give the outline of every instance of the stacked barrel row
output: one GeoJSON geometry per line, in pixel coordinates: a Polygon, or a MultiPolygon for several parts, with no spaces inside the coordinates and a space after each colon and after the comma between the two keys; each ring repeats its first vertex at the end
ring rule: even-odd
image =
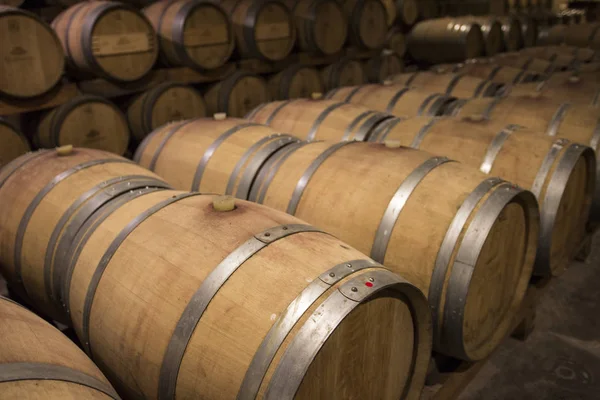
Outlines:
{"type": "MultiPolygon", "coordinates": [[[[415,267],[410,261],[390,270],[321,229],[280,211],[230,197],[177,191],[149,170],[121,157],[99,150],[67,147],[22,155],[0,170],[0,266],[12,293],[48,318],[72,326],[83,348],[124,398],[172,399],[177,397],[227,399],[347,398],[348,392],[359,397],[419,399],[431,353],[431,317],[428,302],[418,288],[397,274],[415,267]]],[[[12,398],[30,398],[32,393],[43,392],[44,398],[118,398],[103,377],[86,357],[55,330],[13,305],[0,298],[0,391],[12,398]]],[[[530,220],[515,217],[517,222],[528,224],[530,220]]],[[[470,308],[480,307],[476,298],[470,308]]],[[[527,276],[529,263],[522,265],[527,276]]]]}

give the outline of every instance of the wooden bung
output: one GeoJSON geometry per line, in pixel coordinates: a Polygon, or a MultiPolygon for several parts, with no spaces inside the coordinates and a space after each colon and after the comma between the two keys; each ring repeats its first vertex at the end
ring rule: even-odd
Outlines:
{"type": "Polygon", "coordinates": [[[322,69],[321,74],[324,85],[327,90],[345,86],[361,85],[362,84],[367,83],[367,78],[364,66],[360,61],[345,58],[322,69]]]}
{"type": "Polygon", "coordinates": [[[146,187],[165,188],[170,187],[154,174],[122,157],[107,152],[81,148],[75,148],[65,154],[62,147],[56,150],[44,150],[22,156],[5,166],[0,173],[0,195],[1,213],[5,233],[0,244],[1,273],[19,294],[44,315],[63,322],[67,321],[59,294],[60,283],[68,263],[68,250],[76,236],[77,230],[94,212],[116,196],[146,187]],[[50,215],[48,209],[54,210],[50,215]]]}
{"type": "Polygon", "coordinates": [[[353,45],[362,49],[371,50],[382,48],[385,42],[388,28],[386,10],[384,4],[379,0],[345,0],[342,5],[348,22],[348,32],[349,42],[353,45]]]}
{"type": "Polygon", "coordinates": [[[159,52],[156,34],[151,24],[141,12],[129,5],[117,2],[93,0],[76,4],[64,11],[55,18],[52,25],[62,43],[67,58],[72,68],[83,73],[100,77],[117,82],[127,82],[139,80],[149,73],[155,63],[159,52]]]}
{"type": "Polygon", "coordinates": [[[242,58],[256,58],[268,61],[279,61],[287,57],[293,49],[296,39],[296,32],[293,15],[285,3],[279,0],[221,0],[219,3],[231,18],[236,41],[236,47],[239,54],[242,58]]]}
{"type": "Polygon", "coordinates": [[[162,60],[165,65],[174,67],[183,66],[198,70],[208,70],[217,68],[225,64],[231,56],[235,45],[232,25],[228,15],[218,3],[202,0],[162,0],[151,4],[142,11],[152,24],[158,35],[162,60]]]}
{"type": "Polygon", "coordinates": [[[336,54],[341,51],[346,41],[348,33],[348,29],[346,17],[341,7],[336,0],[287,0],[286,3],[293,12],[296,31],[298,47],[303,51],[308,53],[328,55],[336,54]]]}
{"type": "Polygon", "coordinates": [[[299,98],[306,98],[310,97],[312,93],[323,92],[324,88],[321,75],[316,68],[299,64],[296,64],[289,67],[271,77],[268,81],[269,94],[271,99],[276,100],[281,100],[299,98]]]}
{"type": "Polygon", "coordinates": [[[48,112],[42,113],[37,120],[37,126],[33,138],[33,145],[38,148],[51,148],[69,144],[79,147],[85,147],[108,151],[121,155],[125,153],[129,140],[129,131],[127,120],[121,111],[112,103],[102,97],[87,95],[81,95],[48,112]]]}
{"type": "Polygon", "coordinates": [[[245,71],[237,71],[226,79],[215,84],[205,93],[205,99],[209,115],[221,112],[234,117],[242,117],[260,104],[266,102],[269,98],[268,87],[266,81],[261,77],[245,71]]]}
{"type": "MultiPolygon", "coordinates": [[[[74,238],[70,242],[58,293],[85,351],[100,365],[111,380],[117,382],[124,398],[245,398],[287,399],[344,398],[344,393],[353,393],[360,397],[419,399],[431,353],[431,317],[425,297],[415,286],[334,237],[287,214],[237,199],[232,210],[215,210],[216,196],[143,187],[113,197],[85,219],[77,219],[74,238]],[[201,369],[206,379],[196,379],[201,369]]],[[[31,161],[11,175],[0,190],[0,211],[19,217],[36,192],[79,165],[86,150],[79,149],[68,158],[47,158],[38,163],[31,161]],[[36,184],[25,190],[14,190],[34,173],[36,184]]],[[[49,236],[43,233],[59,226],[65,211],[76,208],[77,201],[87,195],[88,187],[105,183],[105,176],[87,177],[87,188],[77,184],[78,172],[54,188],[47,196],[60,188],[76,196],[55,199],[43,207],[44,225],[28,231],[28,236],[38,247],[23,254],[43,254],[49,236]]],[[[2,251],[2,266],[11,253],[2,251]]],[[[124,162],[120,168],[137,166],[124,162]]]]}
{"type": "MultiPolygon", "coordinates": [[[[170,153],[160,152],[161,174],[174,186],[189,189],[190,177],[182,182],[181,175],[192,177],[204,164],[198,158],[210,157],[210,167],[203,168],[198,190],[222,193],[227,182],[234,181],[239,174],[232,164],[262,164],[248,191],[227,193],[255,201],[302,218],[353,244],[392,270],[410,278],[428,297],[434,316],[434,345],[437,351],[463,359],[481,359],[493,350],[509,331],[531,275],[539,232],[537,204],[533,195],[499,179],[491,179],[471,167],[423,152],[404,148],[391,149],[381,145],[357,142],[303,142],[287,144],[265,161],[263,156],[247,157],[261,141],[240,133],[224,141],[220,139],[233,129],[231,123],[200,119],[188,126],[195,134],[173,136],[166,146],[171,146],[170,153]],[[462,279],[458,259],[474,273],[462,279]],[[178,148],[192,148],[196,151],[181,152],[178,148]],[[179,144],[173,143],[185,137],[185,141],[179,144]]],[[[143,166],[156,157],[157,146],[164,141],[165,133],[149,138],[147,147],[138,159],[143,166]]],[[[271,137],[273,130],[259,126],[252,129],[263,129],[263,138],[271,137]]]]}
{"type": "Polygon", "coordinates": [[[404,67],[402,59],[392,51],[384,50],[382,53],[370,59],[365,62],[365,70],[368,81],[374,83],[379,83],[384,81],[390,76],[401,73],[404,67]]]}
{"type": "Polygon", "coordinates": [[[4,118],[0,117],[0,168],[16,158],[30,151],[30,146],[26,137],[14,125],[4,118]]]}
{"type": "Polygon", "coordinates": [[[134,138],[139,142],[148,134],[155,129],[167,123],[182,120],[207,116],[207,108],[203,97],[197,90],[190,86],[185,85],[172,82],[165,82],[150,89],[136,97],[127,108],[127,119],[134,138]]]}
{"type": "Polygon", "coordinates": [[[594,152],[588,147],[544,136],[515,125],[510,125],[501,119],[497,121],[473,121],[466,119],[420,117],[405,119],[393,119],[384,121],[369,140],[378,142],[397,141],[402,145],[446,156],[479,169],[490,176],[499,177],[532,191],[536,196],[541,208],[541,230],[535,270],[536,275],[546,276],[561,274],[575,257],[586,234],[586,226],[591,206],[595,183],[594,152]]]}
{"type": "Polygon", "coordinates": [[[363,107],[336,100],[304,99],[293,100],[273,102],[264,104],[252,111],[246,118],[255,123],[266,124],[279,132],[286,132],[297,136],[302,139],[309,140],[327,140],[331,141],[354,140],[364,141],[380,122],[392,116],[363,107]]]}
{"type": "Polygon", "coordinates": [[[51,28],[33,13],[4,5],[0,5],[0,95],[20,99],[25,99],[42,95],[54,88],[59,82],[63,73],[65,64],[63,53],[60,42],[51,28]]]}
{"type": "Polygon", "coordinates": [[[408,88],[401,85],[390,84],[388,85],[377,85],[373,84],[360,86],[339,88],[328,93],[327,99],[347,102],[370,109],[394,115],[399,117],[418,116],[435,116],[442,115],[447,104],[455,100],[453,97],[416,88],[408,88]]]}
{"type": "Polygon", "coordinates": [[[485,41],[479,25],[471,21],[460,20],[448,18],[442,18],[422,21],[415,25],[408,35],[407,45],[409,54],[417,61],[435,64],[449,62],[461,62],[465,60],[482,56],[485,50],[485,41]]]}
{"type": "Polygon", "coordinates": [[[501,89],[502,85],[486,80],[460,73],[459,74],[449,73],[437,73],[429,71],[417,71],[419,72],[399,74],[387,78],[395,84],[404,85],[408,87],[415,87],[431,91],[443,93],[447,95],[464,98],[479,97],[491,97],[496,96],[501,89]]]}
{"type": "Polygon", "coordinates": [[[38,399],[59,400],[70,399],[119,400],[120,398],[105,377],[89,358],[70,340],[57,329],[24,307],[0,295],[0,335],[2,339],[0,346],[0,392],[3,399],[38,399]]]}

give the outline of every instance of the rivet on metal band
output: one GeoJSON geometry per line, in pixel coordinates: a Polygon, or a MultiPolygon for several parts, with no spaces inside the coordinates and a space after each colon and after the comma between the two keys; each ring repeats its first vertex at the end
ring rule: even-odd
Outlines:
{"type": "Polygon", "coordinates": [[[343,103],[337,103],[330,105],[322,111],[314,122],[309,131],[306,140],[312,141],[315,137],[317,131],[321,123],[326,119],[328,115],[336,109],[346,104],[342,102],[343,103]]]}
{"type": "Polygon", "coordinates": [[[400,214],[412,193],[423,179],[433,170],[444,163],[451,162],[447,157],[434,157],[427,160],[418,167],[402,182],[390,201],[377,229],[370,256],[377,262],[383,263],[389,242],[393,229],[400,214]]]}
{"type": "Polygon", "coordinates": [[[488,175],[492,169],[494,162],[502,147],[505,142],[512,133],[521,127],[512,124],[507,126],[501,131],[496,135],[488,147],[482,163],[480,167],[480,171],[488,175]]]}
{"type": "Polygon", "coordinates": [[[441,95],[437,93],[433,93],[427,97],[419,107],[417,111],[417,116],[422,116],[425,111],[430,103],[435,99],[443,95],[441,95]]]}
{"type": "Polygon", "coordinates": [[[165,135],[162,140],[159,144],[152,158],[148,167],[149,170],[154,171],[159,158],[162,151],[167,143],[179,129],[195,121],[193,120],[189,120],[185,121],[182,121],[175,124],[165,135]]]}
{"type": "Polygon", "coordinates": [[[154,214],[168,206],[176,202],[199,194],[197,193],[183,193],[168,198],[151,207],[140,214],[127,224],[111,243],[100,260],[94,271],[87,290],[84,303],[82,319],[82,335],[81,339],[82,345],[90,357],[93,357],[91,345],[89,328],[90,324],[92,307],[96,291],[99,285],[104,272],[108,266],[112,258],[122,244],[133,231],[141,224],[154,214]]]}
{"type": "Polygon", "coordinates": [[[401,97],[411,89],[409,87],[405,87],[399,90],[398,90],[396,94],[392,97],[390,101],[386,107],[386,111],[387,113],[391,113],[393,109],[401,97]]]}
{"type": "Polygon", "coordinates": [[[121,400],[116,392],[110,385],[82,372],[60,365],[42,363],[26,362],[21,363],[16,363],[0,364],[0,383],[11,382],[47,380],[65,382],[87,387],[102,393],[115,400],[121,400]]]}
{"type": "Polygon", "coordinates": [[[206,309],[214,297],[231,276],[249,259],[259,251],[276,241],[294,234],[306,232],[322,232],[316,228],[309,225],[294,224],[277,226],[255,235],[232,252],[213,269],[190,299],[177,324],[168,345],[161,367],[159,381],[158,400],[174,399],[180,366],[187,346],[197,325],[206,309]]]}
{"type": "Polygon", "coordinates": [[[441,334],[439,324],[439,310],[444,284],[452,255],[457,244],[459,238],[471,214],[485,195],[496,186],[505,182],[498,178],[488,178],[482,182],[469,194],[460,207],[454,217],[446,233],[438,252],[431,277],[428,297],[432,313],[434,345],[438,351],[441,347],[441,334]]]}
{"type": "Polygon", "coordinates": [[[448,85],[445,94],[447,95],[451,95],[453,90],[461,79],[467,75],[463,74],[456,74],[451,80],[448,85]]]}
{"type": "Polygon", "coordinates": [[[40,156],[49,152],[48,150],[40,150],[35,152],[30,152],[17,158],[0,168],[1,175],[0,176],[0,188],[2,188],[6,181],[17,171],[23,166],[29,162],[40,156]]]}
{"type": "Polygon", "coordinates": [[[192,184],[191,191],[198,191],[201,183],[202,178],[205,168],[219,146],[228,138],[234,134],[244,129],[249,127],[260,126],[260,124],[252,123],[244,123],[235,126],[229,129],[218,136],[205,151],[197,167],[194,175],[192,184]]]}
{"type": "Polygon", "coordinates": [[[287,348],[271,378],[264,397],[267,400],[293,399],[309,367],[319,351],[344,318],[362,302],[381,291],[403,283],[402,279],[384,269],[367,273],[363,273],[343,284],[336,290],[321,304],[317,308],[300,329],[287,348]]]}
{"type": "Polygon", "coordinates": [[[559,139],[553,144],[548,152],[545,157],[532,185],[531,192],[535,195],[536,199],[540,200],[541,193],[549,173],[560,152],[562,151],[564,147],[570,143],[567,139],[559,139]]]}
{"type": "Polygon", "coordinates": [[[314,303],[318,298],[335,284],[355,272],[368,268],[381,266],[371,260],[354,260],[339,264],[322,274],[311,282],[290,304],[274,323],[263,340],[256,352],[248,368],[237,396],[237,400],[255,400],[264,378],[277,352],[290,332],[303,315],[314,303]]]}
{"type": "Polygon", "coordinates": [[[355,142],[350,141],[346,142],[341,142],[333,145],[328,148],[313,161],[300,178],[294,190],[286,211],[288,214],[295,215],[299,203],[306,187],[313,175],[326,159],[342,147],[355,142]]]}
{"type": "Polygon", "coordinates": [[[440,120],[440,118],[432,118],[423,126],[421,128],[411,143],[410,147],[414,148],[415,149],[419,149],[420,146],[425,137],[430,130],[433,126],[434,124],[440,120]]]}
{"type": "Polygon", "coordinates": [[[551,120],[548,126],[547,135],[552,136],[556,136],[559,127],[568,110],[572,105],[569,103],[564,103],[559,106],[551,120]]]}

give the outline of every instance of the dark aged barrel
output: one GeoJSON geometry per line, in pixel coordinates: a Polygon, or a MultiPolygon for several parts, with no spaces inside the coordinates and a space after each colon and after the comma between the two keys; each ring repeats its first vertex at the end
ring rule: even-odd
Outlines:
{"type": "Polygon", "coordinates": [[[32,13],[0,4],[0,95],[17,98],[28,98],[41,95],[49,91],[56,86],[62,76],[65,64],[61,44],[54,32],[46,23],[32,13]]]}
{"type": "Polygon", "coordinates": [[[407,50],[406,36],[405,35],[398,26],[394,26],[389,29],[386,39],[385,47],[393,52],[400,57],[403,58],[407,50]]]}
{"type": "Polygon", "coordinates": [[[538,36],[537,44],[541,46],[555,45],[559,45],[564,44],[565,40],[565,34],[567,27],[566,25],[559,24],[553,26],[550,28],[543,29],[539,31],[538,36]]]}
{"type": "Polygon", "coordinates": [[[269,97],[268,89],[266,81],[261,77],[245,71],[238,71],[222,81],[213,85],[205,94],[205,99],[209,115],[219,112],[223,112],[230,116],[237,117],[241,117],[260,104],[266,102],[269,97]]]}
{"type": "Polygon", "coordinates": [[[366,61],[364,66],[366,75],[369,82],[374,83],[379,83],[384,81],[390,76],[401,73],[403,69],[403,62],[401,58],[393,52],[389,50],[383,50],[382,53],[366,61]]]}
{"type": "Polygon", "coordinates": [[[3,399],[39,399],[58,400],[71,399],[120,400],[119,396],[93,362],[72,342],[54,327],[22,306],[0,295],[0,334],[2,338],[0,345],[0,392],[3,399]]]}
{"type": "Polygon", "coordinates": [[[134,138],[139,142],[150,132],[166,123],[194,118],[207,116],[206,105],[202,96],[197,90],[190,86],[171,82],[165,82],[154,87],[136,97],[127,108],[127,119],[134,138]]]}
{"type": "Polygon", "coordinates": [[[14,160],[0,171],[0,217],[3,222],[3,234],[0,244],[1,272],[14,289],[46,315],[64,321],[58,289],[66,267],[64,257],[79,228],[100,207],[109,200],[132,190],[151,188],[165,188],[169,186],[154,174],[124,158],[106,152],[82,148],[74,149],[68,147],[55,150],[46,150],[28,154],[14,160]]]}
{"type": "Polygon", "coordinates": [[[401,145],[423,150],[436,154],[442,154],[479,169],[488,175],[500,177],[532,191],[536,196],[541,207],[541,231],[535,270],[536,275],[559,275],[576,256],[586,232],[586,226],[594,193],[595,177],[595,160],[593,151],[587,147],[559,139],[549,138],[517,126],[500,121],[423,117],[400,120],[394,119],[384,121],[371,137],[371,141],[396,141],[401,145]]]}
{"type": "Polygon", "coordinates": [[[268,82],[269,92],[271,100],[281,100],[299,98],[308,98],[314,93],[323,93],[324,87],[321,75],[318,70],[312,67],[298,64],[289,67],[279,73],[272,76],[268,82]]]}
{"type": "Polygon", "coordinates": [[[502,85],[489,81],[470,76],[466,74],[438,73],[427,71],[417,71],[419,72],[400,74],[389,77],[388,80],[395,84],[401,84],[410,87],[415,87],[432,91],[443,93],[447,95],[464,98],[479,97],[489,97],[496,96],[502,87],[502,85]]]}
{"type": "Polygon", "coordinates": [[[204,0],[177,0],[173,1],[160,1],[153,3],[144,9],[143,12],[152,24],[159,37],[161,56],[165,64],[169,66],[186,66],[194,69],[207,70],[219,67],[226,63],[232,54],[235,45],[234,40],[233,29],[228,14],[216,3],[204,0]]]}
{"type": "MultiPolygon", "coordinates": [[[[478,359],[489,353],[506,334],[521,300],[531,273],[538,232],[538,212],[534,196],[498,179],[490,179],[470,167],[422,152],[409,149],[387,149],[381,145],[356,142],[300,142],[284,146],[266,161],[252,184],[249,199],[308,219],[350,241],[395,271],[403,271],[428,295],[434,318],[435,345],[438,350],[457,357],[478,359]],[[457,279],[462,272],[461,265],[469,265],[469,275],[464,279],[457,279]]],[[[203,154],[210,154],[215,144],[223,154],[242,155],[252,150],[256,141],[242,134],[234,141],[219,142],[212,132],[217,126],[213,120],[196,120],[196,133],[204,132],[203,121],[212,140],[198,135],[187,135],[185,142],[175,146],[170,156],[163,155],[165,166],[173,163],[177,147],[200,147],[203,154]]],[[[231,161],[221,155],[206,172],[206,181],[201,190],[221,191],[225,181],[230,181],[231,161]]],[[[186,175],[197,169],[197,156],[189,151],[178,169],[164,169],[174,179],[185,170],[186,175]]],[[[224,134],[232,128],[229,121],[223,121],[218,131],[224,134]]],[[[145,153],[145,164],[151,155],[150,151],[145,153]]],[[[156,137],[148,146],[161,141],[156,137]]],[[[265,138],[272,134],[265,130],[265,138]]]]}
{"type": "MultiPolygon", "coordinates": [[[[396,21],[405,27],[410,27],[415,24],[419,16],[419,3],[422,1],[412,0],[387,0],[393,4],[393,8],[396,14],[394,20],[392,22],[396,21]]],[[[391,26],[390,19],[391,19],[388,14],[388,22],[391,26]]]]}
{"type": "Polygon", "coordinates": [[[342,59],[337,62],[326,67],[321,72],[322,78],[325,88],[329,90],[339,87],[357,85],[367,83],[367,78],[364,66],[359,60],[342,59]]]}
{"type": "Polygon", "coordinates": [[[26,137],[20,132],[16,126],[4,118],[0,117],[0,168],[16,158],[30,151],[30,146],[26,137]]]}
{"type": "Polygon", "coordinates": [[[432,67],[432,70],[437,73],[455,73],[464,74],[485,80],[505,85],[510,85],[535,81],[540,80],[541,76],[534,72],[529,72],[525,70],[508,66],[496,65],[492,62],[486,59],[476,59],[472,60],[467,60],[465,63],[440,65],[432,67]]]}
{"type": "Polygon", "coordinates": [[[485,45],[485,54],[488,56],[492,56],[501,52],[504,47],[504,40],[502,28],[502,24],[494,17],[482,17],[469,16],[460,18],[467,23],[477,23],[481,28],[485,45]]]}
{"type": "Polygon", "coordinates": [[[523,45],[526,48],[528,48],[536,45],[537,40],[539,32],[538,23],[533,17],[527,14],[516,14],[511,17],[518,19],[520,23],[522,31],[523,45]]]}
{"type": "Polygon", "coordinates": [[[500,23],[503,36],[504,40],[504,49],[508,51],[516,51],[524,47],[524,43],[523,30],[520,20],[514,17],[497,17],[497,19],[500,23]]]}
{"type": "Polygon", "coordinates": [[[327,94],[326,98],[331,100],[342,101],[369,108],[378,111],[391,114],[399,117],[418,116],[435,116],[442,115],[447,104],[455,100],[455,98],[439,93],[435,93],[415,88],[407,88],[402,85],[395,85],[391,84],[377,85],[373,84],[353,87],[345,87],[333,90],[327,94]]]}
{"type": "Polygon", "coordinates": [[[593,24],[585,24],[571,25],[567,26],[564,32],[564,40],[566,45],[580,47],[592,47],[591,45],[594,37],[600,28],[600,24],[595,23],[593,24]]]}
{"type": "Polygon", "coordinates": [[[129,140],[129,130],[126,118],[123,114],[114,104],[103,98],[95,96],[85,95],[75,98],[48,112],[41,115],[33,139],[33,144],[38,148],[49,148],[67,145],[92,148],[109,151],[121,155],[125,153],[129,140]]]}
{"type": "Polygon", "coordinates": [[[126,82],[138,80],[150,72],[158,56],[159,49],[155,32],[149,21],[136,9],[123,3],[108,1],[89,1],[76,4],[58,15],[54,20],[52,25],[62,43],[67,58],[75,69],[94,75],[119,82],[126,82]]]}
{"type": "Polygon", "coordinates": [[[386,20],[387,16],[385,7],[380,0],[348,0],[343,2],[343,7],[348,23],[348,32],[349,42],[355,46],[366,49],[378,49],[383,47],[386,38],[388,25],[386,20]]]}
{"type": "Polygon", "coordinates": [[[473,22],[469,22],[447,18],[422,21],[415,25],[408,36],[407,44],[408,50],[411,56],[418,61],[430,63],[434,64],[448,62],[461,62],[465,60],[482,56],[485,49],[485,41],[479,25],[473,22]]]}
{"type": "Polygon", "coordinates": [[[280,61],[289,55],[293,48],[296,40],[296,31],[292,13],[284,3],[278,0],[223,0],[219,3],[231,17],[235,34],[237,51],[242,58],[257,58],[269,61],[280,61]]]}
{"type": "Polygon", "coordinates": [[[287,4],[293,12],[297,36],[297,42],[300,49],[305,52],[329,55],[338,53],[343,47],[346,41],[348,33],[347,20],[340,4],[335,0],[287,0],[287,4]]]}
{"type": "Polygon", "coordinates": [[[278,132],[284,132],[295,135],[302,139],[311,140],[328,140],[332,141],[353,140],[365,140],[380,122],[391,117],[391,115],[371,110],[367,108],[339,101],[321,100],[298,99],[266,103],[253,110],[246,118],[253,122],[269,125],[278,132]]]}

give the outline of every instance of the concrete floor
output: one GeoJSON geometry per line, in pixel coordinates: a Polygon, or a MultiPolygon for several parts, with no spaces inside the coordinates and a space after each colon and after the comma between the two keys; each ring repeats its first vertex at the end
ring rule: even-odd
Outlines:
{"type": "Polygon", "coordinates": [[[534,331],[525,342],[509,339],[500,347],[461,395],[459,400],[596,400],[600,399],[600,232],[596,232],[592,252],[585,263],[575,262],[563,275],[551,282],[540,300],[537,310],[534,331]]]}

